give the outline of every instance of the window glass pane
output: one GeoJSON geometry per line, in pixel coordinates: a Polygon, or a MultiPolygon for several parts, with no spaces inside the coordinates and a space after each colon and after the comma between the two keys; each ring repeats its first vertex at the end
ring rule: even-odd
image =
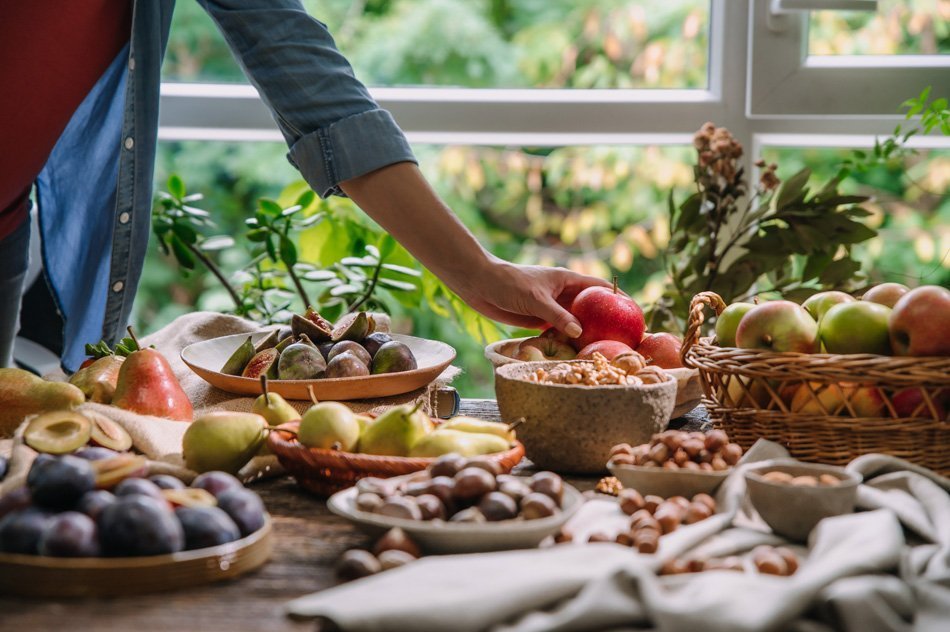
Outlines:
{"type": "MultiPolygon", "coordinates": [[[[694,150],[686,146],[596,146],[535,149],[518,147],[416,146],[415,150],[426,175],[457,214],[491,252],[514,261],[564,266],[605,278],[618,275],[623,288],[645,304],[654,301],[664,290],[662,253],[670,238],[666,199],[672,188],[681,201],[691,188],[694,150]]],[[[239,246],[211,255],[229,276],[248,263],[245,218],[252,216],[260,196],[276,198],[283,188],[299,180],[299,174],[286,162],[283,143],[165,142],[160,142],[156,181],[162,190],[171,173],[181,174],[189,193],[202,192],[206,198],[194,204],[210,211],[217,227],[207,232],[235,236],[239,246]]],[[[153,238],[135,304],[133,320],[142,332],[154,331],[179,315],[196,309],[233,310],[233,304],[216,280],[200,266],[183,278],[172,259],[162,254],[153,238]]],[[[467,397],[492,396],[492,371],[483,354],[483,341],[448,318],[438,316],[423,298],[412,308],[391,302],[395,324],[420,336],[444,340],[459,350],[459,363],[467,369],[458,385],[467,397]]]]}
{"type": "MultiPolygon", "coordinates": [[[[303,3],[311,14],[325,23],[362,80],[370,86],[409,86],[416,85],[488,88],[704,88],[707,84],[709,0],[653,0],[621,2],[614,0],[310,0],[303,3]]],[[[196,3],[180,3],[175,12],[163,77],[170,81],[245,81],[213,24],[196,3]]]]}
{"type": "MultiPolygon", "coordinates": [[[[893,281],[913,286],[926,284],[950,286],[950,149],[927,151],[855,174],[843,181],[841,191],[873,196],[872,200],[863,205],[873,213],[867,220],[868,225],[878,231],[878,236],[856,246],[856,252],[871,283],[893,281]]],[[[830,149],[772,148],[762,153],[765,159],[780,165],[780,175],[787,176],[804,167],[812,168],[818,181],[825,181],[836,173],[841,160],[850,156],[850,150],[830,149]]]]}
{"type": "Polygon", "coordinates": [[[811,14],[809,30],[809,54],[814,55],[894,55],[905,54],[928,55],[950,53],[950,0],[880,0],[877,12],[818,11],[811,14]]]}

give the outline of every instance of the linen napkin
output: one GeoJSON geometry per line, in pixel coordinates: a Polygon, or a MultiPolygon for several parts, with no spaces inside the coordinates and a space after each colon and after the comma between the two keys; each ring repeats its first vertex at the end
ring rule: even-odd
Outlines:
{"type": "MultiPolygon", "coordinates": [[[[663,537],[656,555],[642,555],[618,544],[560,545],[545,549],[459,556],[430,557],[400,568],[291,601],[285,607],[290,616],[328,619],[344,630],[457,630],[540,631],[639,628],[666,630],[873,630],[946,629],[950,604],[950,480],[891,456],[867,455],[848,465],[866,478],[859,491],[860,512],[826,519],[813,530],[807,547],[787,543],[803,557],[798,572],[789,577],[719,571],[657,577],[656,570],[671,557],[700,553],[718,556],[741,554],[760,544],[787,544],[769,530],[745,501],[744,465],[736,468],[716,494],[720,513],[663,537]]],[[[586,531],[610,529],[605,519],[626,522],[613,501],[599,498],[587,502],[567,527],[581,542],[586,531]]],[[[754,446],[744,463],[787,455],[779,445],[761,441],[754,446]]]]}
{"type": "MultiPolygon", "coordinates": [[[[196,417],[212,410],[250,411],[255,398],[231,394],[211,386],[185,365],[180,356],[182,349],[193,343],[221,336],[262,331],[258,324],[238,317],[211,312],[194,312],[175,319],[172,323],[141,340],[144,346],[153,345],[168,361],[176,377],[192,403],[196,417]]],[[[102,404],[85,403],[78,410],[89,409],[102,414],[125,428],[133,438],[133,447],[149,458],[149,473],[169,473],[189,482],[196,474],[185,467],[181,452],[182,437],[189,424],[135,413],[102,404]]],[[[438,389],[446,385],[461,372],[458,368],[450,367],[438,379],[427,387],[397,396],[344,402],[356,412],[380,412],[396,405],[422,403],[422,409],[432,414],[438,409],[438,389]]],[[[0,440],[0,453],[10,457],[10,471],[0,485],[0,495],[22,485],[36,453],[22,442],[23,423],[12,439],[0,440]]],[[[284,471],[274,455],[254,457],[237,475],[246,483],[262,477],[280,474],[284,471]]],[[[291,404],[300,412],[306,411],[311,402],[290,400],[291,404]]]]}

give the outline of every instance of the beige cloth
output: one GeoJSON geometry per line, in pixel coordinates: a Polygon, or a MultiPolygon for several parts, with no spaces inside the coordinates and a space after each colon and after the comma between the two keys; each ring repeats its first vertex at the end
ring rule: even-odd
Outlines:
{"type": "MultiPolygon", "coordinates": [[[[262,329],[258,324],[238,317],[210,312],[197,312],[181,316],[165,327],[141,340],[142,345],[153,345],[167,360],[194,408],[196,417],[205,412],[216,410],[250,411],[255,398],[235,395],[213,387],[188,368],[180,358],[181,349],[193,343],[226,335],[257,332],[262,329]]],[[[135,413],[102,404],[86,403],[79,410],[87,407],[108,417],[124,427],[132,437],[134,448],[150,459],[150,473],[169,473],[189,482],[196,474],[185,467],[181,452],[182,437],[189,424],[135,413]]],[[[429,387],[398,396],[344,402],[357,412],[378,412],[397,405],[421,402],[424,410],[433,414],[438,404],[438,388],[447,384],[461,372],[456,367],[450,367],[429,387]]],[[[10,471],[0,486],[0,495],[23,484],[36,453],[22,442],[22,424],[13,439],[0,441],[0,454],[11,454],[10,471]]],[[[246,482],[284,472],[274,455],[256,457],[241,470],[239,477],[246,482]]],[[[310,406],[308,402],[290,401],[300,413],[310,406]]]]}
{"type": "MultiPolygon", "coordinates": [[[[854,460],[848,468],[863,475],[858,512],[823,520],[812,533],[808,548],[792,546],[805,560],[791,578],[723,571],[657,577],[656,570],[670,558],[698,552],[716,556],[741,554],[760,544],[784,544],[745,503],[745,484],[741,466],[728,477],[716,496],[721,513],[662,537],[658,554],[647,556],[616,544],[555,546],[545,549],[473,555],[429,557],[394,570],[291,601],[285,609],[293,617],[330,619],[345,631],[429,630],[491,630],[511,632],[646,629],[671,631],[850,630],[947,630],[950,608],[950,480],[891,456],[870,455],[854,460]]],[[[568,526],[582,540],[585,532],[604,529],[605,520],[627,521],[616,509],[615,501],[597,498],[586,503],[568,526]]],[[[744,462],[787,456],[779,445],[760,440],[744,462]]]]}

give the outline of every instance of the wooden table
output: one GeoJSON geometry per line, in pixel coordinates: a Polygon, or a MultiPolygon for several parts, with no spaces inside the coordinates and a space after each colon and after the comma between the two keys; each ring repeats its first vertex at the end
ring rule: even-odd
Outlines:
{"type": "MultiPolygon", "coordinates": [[[[232,581],[202,587],[151,595],[106,599],[59,600],[12,598],[0,598],[0,630],[75,632],[79,630],[142,632],[154,630],[191,630],[233,632],[240,630],[314,630],[314,623],[290,620],[281,611],[282,606],[287,600],[336,585],[334,565],[345,549],[368,546],[371,540],[345,520],[330,513],[322,501],[298,489],[290,476],[254,483],[253,489],[260,494],[273,518],[276,541],[272,560],[258,571],[232,581]]],[[[492,420],[500,420],[495,400],[463,400],[460,413],[492,420]]],[[[704,410],[699,408],[687,416],[671,422],[671,427],[689,430],[705,430],[709,424],[704,410]]],[[[577,488],[590,489],[596,484],[597,477],[566,477],[577,488]]]]}

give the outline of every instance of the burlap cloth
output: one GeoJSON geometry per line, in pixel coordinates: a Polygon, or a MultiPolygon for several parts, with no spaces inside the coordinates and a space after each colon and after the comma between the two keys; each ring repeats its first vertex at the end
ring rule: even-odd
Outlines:
{"type": "MultiPolygon", "coordinates": [[[[189,369],[180,358],[180,351],[190,344],[215,337],[261,331],[259,324],[238,317],[209,312],[196,312],[179,317],[165,327],[141,340],[142,345],[152,345],[164,355],[195,409],[195,416],[214,410],[250,411],[255,398],[234,395],[213,387],[189,369]]],[[[150,459],[150,473],[170,473],[188,482],[196,474],[184,467],[182,456],[182,438],[188,424],[134,413],[110,406],[88,403],[78,409],[90,408],[108,417],[124,427],[132,437],[134,448],[150,459]]],[[[437,408],[438,388],[446,385],[461,372],[458,368],[450,367],[428,387],[397,396],[344,402],[357,412],[378,412],[397,405],[421,402],[423,410],[433,414],[437,408]]],[[[22,485],[36,453],[22,442],[23,423],[13,438],[0,441],[0,454],[10,455],[10,472],[0,485],[0,495],[22,485]]],[[[282,474],[283,470],[274,455],[256,457],[238,474],[246,483],[265,476],[282,474]]],[[[301,413],[309,407],[309,401],[290,401],[301,413]]],[[[46,376],[52,380],[58,376],[46,376]]]]}
{"type": "MultiPolygon", "coordinates": [[[[743,465],[733,471],[717,492],[718,514],[662,537],[656,555],[642,555],[614,543],[560,545],[542,549],[466,555],[432,556],[399,568],[290,601],[285,610],[294,617],[329,619],[347,632],[397,630],[466,632],[480,630],[531,632],[602,630],[644,630],[721,632],[783,630],[810,632],[841,630],[860,632],[950,630],[950,480],[891,456],[872,454],[855,459],[847,468],[864,476],[858,491],[858,512],[822,520],[812,532],[807,546],[788,543],[774,534],[747,502],[743,465]],[[675,557],[740,555],[761,544],[790,546],[803,558],[799,570],[790,577],[719,571],[667,576],[655,574],[665,561],[675,557]]],[[[611,520],[624,527],[629,521],[611,500],[599,498],[588,501],[566,527],[580,543],[593,531],[611,531],[611,520]]],[[[760,440],[743,461],[747,463],[788,455],[778,444],[760,440]]]]}

